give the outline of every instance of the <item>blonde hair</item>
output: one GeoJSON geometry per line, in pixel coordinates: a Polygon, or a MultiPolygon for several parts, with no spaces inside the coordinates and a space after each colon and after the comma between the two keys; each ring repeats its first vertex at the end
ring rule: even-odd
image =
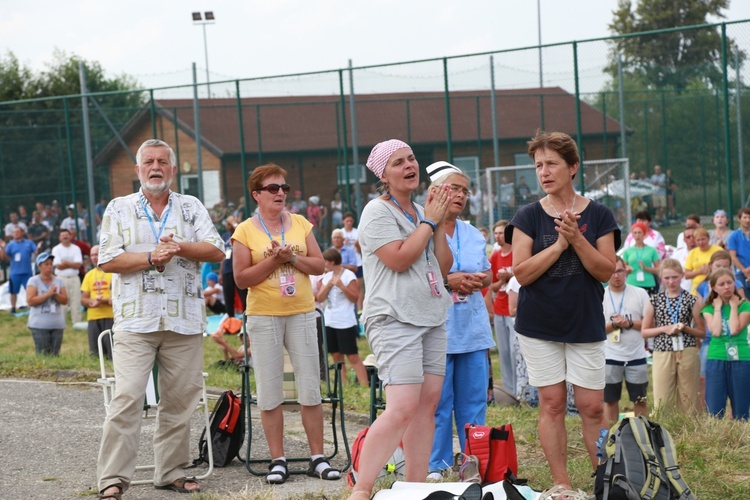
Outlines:
{"type": "Polygon", "coordinates": [[[693,234],[696,239],[701,236],[708,237],[709,237],[708,231],[704,228],[702,227],[698,227],[700,228],[696,228],[693,234]]]}
{"type": "Polygon", "coordinates": [[[675,259],[668,258],[661,262],[659,272],[659,276],[661,277],[664,270],[667,269],[673,270],[679,274],[683,274],[683,268],[679,261],[675,259]]]}

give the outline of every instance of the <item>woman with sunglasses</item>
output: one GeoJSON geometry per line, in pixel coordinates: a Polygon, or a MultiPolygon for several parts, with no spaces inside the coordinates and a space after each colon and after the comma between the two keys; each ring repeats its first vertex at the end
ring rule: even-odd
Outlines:
{"type": "Polygon", "coordinates": [[[313,225],[300,215],[288,213],[285,206],[290,187],[285,181],[286,171],[277,165],[268,164],[254,170],[248,181],[248,188],[258,207],[258,214],[239,224],[233,235],[233,270],[237,287],[249,289],[247,300],[247,328],[254,355],[254,369],[257,391],[257,404],[272,460],[265,480],[272,484],[283,484],[289,476],[283,445],[284,427],[282,407],[284,347],[289,354],[295,375],[303,425],[307,435],[311,453],[308,475],[328,480],[340,479],[340,472],[332,468],[324,456],[323,441],[323,416],[321,402],[319,356],[315,319],[315,305],[310,276],[324,274],[324,259],[312,231],[313,225]]]}
{"type": "Polygon", "coordinates": [[[375,145],[366,164],[382,183],[384,193],[365,205],[359,225],[359,240],[362,250],[367,293],[364,300],[364,318],[366,335],[377,361],[379,379],[385,387],[387,407],[371,426],[360,458],[357,481],[350,499],[369,499],[377,476],[401,441],[407,462],[406,481],[425,482],[435,426],[435,413],[440,396],[446,369],[446,321],[452,301],[443,281],[454,261],[446,236],[444,220],[452,198],[450,185],[431,186],[423,208],[412,202],[411,197],[419,185],[419,165],[410,146],[399,140],[393,139],[375,145]]]}

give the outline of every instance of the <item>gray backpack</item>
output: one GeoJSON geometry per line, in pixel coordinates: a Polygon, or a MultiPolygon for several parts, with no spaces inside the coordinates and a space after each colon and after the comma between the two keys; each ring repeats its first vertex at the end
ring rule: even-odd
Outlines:
{"type": "Polygon", "coordinates": [[[594,491],[598,500],[696,500],[681,474],[677,462],[675,445],[669,432],[656,423],[642,417],[623,418],[610,430],[603,451],[605,460],[597,467],[594,491]]]}

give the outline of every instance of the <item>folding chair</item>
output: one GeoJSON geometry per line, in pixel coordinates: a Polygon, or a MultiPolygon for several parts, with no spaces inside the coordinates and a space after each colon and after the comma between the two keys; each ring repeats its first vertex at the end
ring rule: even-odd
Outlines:
{"type": "MultiPolygon", "coordinates": [[[[109,407],[115,393],[115,377],[106,373],[105,358],[103,347],[103,339],[109,336],[110,344],[114,350],[113,332],[109,329],[104,331],[99,335],[98,340],[100,371],[100,377],[96,381],[103,387],[103,392],[105,412],[109,414],[109,407]]],[[[204,474],[195,477],[200,480],[206,478],[212,474],[214,466],[209,422],[210,416],[206,387],[206,380],[208,373],[202,372],[202,388],[201,397],[196,408],[202,411],[207,434],[208,460],[208,468],[204,474]]],[[[147,385],[142,418],[147,419],[155,419],[159,399],[158,388],[158,365],[155,363],[150,376],[147,385]]],[[[154,470],[155,465],[136,465],[136,471],[154,470]]],[[[133,480],[131,485],[146,484],[153,484],[153,479],[133,480]]]]}
{"type": "MultiPolygon", "coordinates": [[[[326,455],[326,459],[330,461],[338,454],[339,449],[336,419],[340,419],[341,436],[346,455],[346,462],[341,472],[345,471],[351,466],[351,453],[346,433],[345,420],[344,397],[342,379],[343,362],[329,364],[325,374],[325,380],[321,382],[323,386],[321,404],[331,404],[331,425],[333,440],[333,449],[330,455],[326,455]]],[[[247,442],[246,455],[244,459],[248,472],[255,476],[264,476],[269,473],[267,469],[257,470],[253,468],[253,464],[264,463],[270,463],[271,458],[258,458],[252,456],[252,432],[251,413],[252,405],[257,405],[257,397],[251,393],[249,360],[247,355],[248,341],[246,321],[246,317],[243,316],[242,326],[243,342],[245,357],[244,364],[240,368],[242,372],[242,402],[245,406],[247,422],[247,442]]],[[[291,393],[293,377],[293,373],[287,373],[285,362],[284,385],[284,399],[282,406],[294,406],[299,404],[295,396],[291,393]]],[[[323,313],[320,309],[315,310],[320,314],[323,336],[323,346],[326,363],[328,363],[328,352],[323,313]]],[[[287,463],[309,462],[309,456],[303,457],[286,457],[287,463]]],[[[289,474],[306,474],[308,468],[300,469],[289,468],[289,474]]]]}
{"type": "Polygon", "coordinates": [[[370,384],[370,426],[377,417],[379,411],[385,410],[385,393],[382,382],[378,376],[378,367],[373,365],[366,365],[366,368],[370,384]]]}

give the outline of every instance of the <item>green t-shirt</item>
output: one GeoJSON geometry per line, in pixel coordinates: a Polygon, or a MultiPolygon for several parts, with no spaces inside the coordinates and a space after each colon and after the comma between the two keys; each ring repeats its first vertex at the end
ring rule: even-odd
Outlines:
{"type": "Polygon", "coordinates": [[[640,268],[639,262],[643,262],[646,267],[654,267],[654,263],[659,261],[659,255],[656,249],[648,245],[641,248],[634,246],[627,248],[622,255],[624,262],[634,270],[628,274],[626,281],[628,285],[644,288],[650,288],[656,286],[655,276],[651,273],[645,271],[640,268]],[[643,272],[643,281],[638,281],[638,273],[643,272]]]}
{"type": "MultiPolygon", "coordinates": [[[[748,345],[748,330],[746,325],[739,334],[730,338],[723,327],[722,335],[718,337],[714,336],[711,337],[707,354],[707,359],[727,361],[726,345],[731,341],[738,345],[739,361],[750,361],[750,345],[748,345]]],[[[743,300],[738,307],[738,313],[750,312],[750,302],[743,300]]],[[[728,320],[731,309],[729,304],[722,305],[722,317],[728,320]]],[[[711,303],[702,308],[702,313],[714,314],[714,307],[711,303]]]]}

